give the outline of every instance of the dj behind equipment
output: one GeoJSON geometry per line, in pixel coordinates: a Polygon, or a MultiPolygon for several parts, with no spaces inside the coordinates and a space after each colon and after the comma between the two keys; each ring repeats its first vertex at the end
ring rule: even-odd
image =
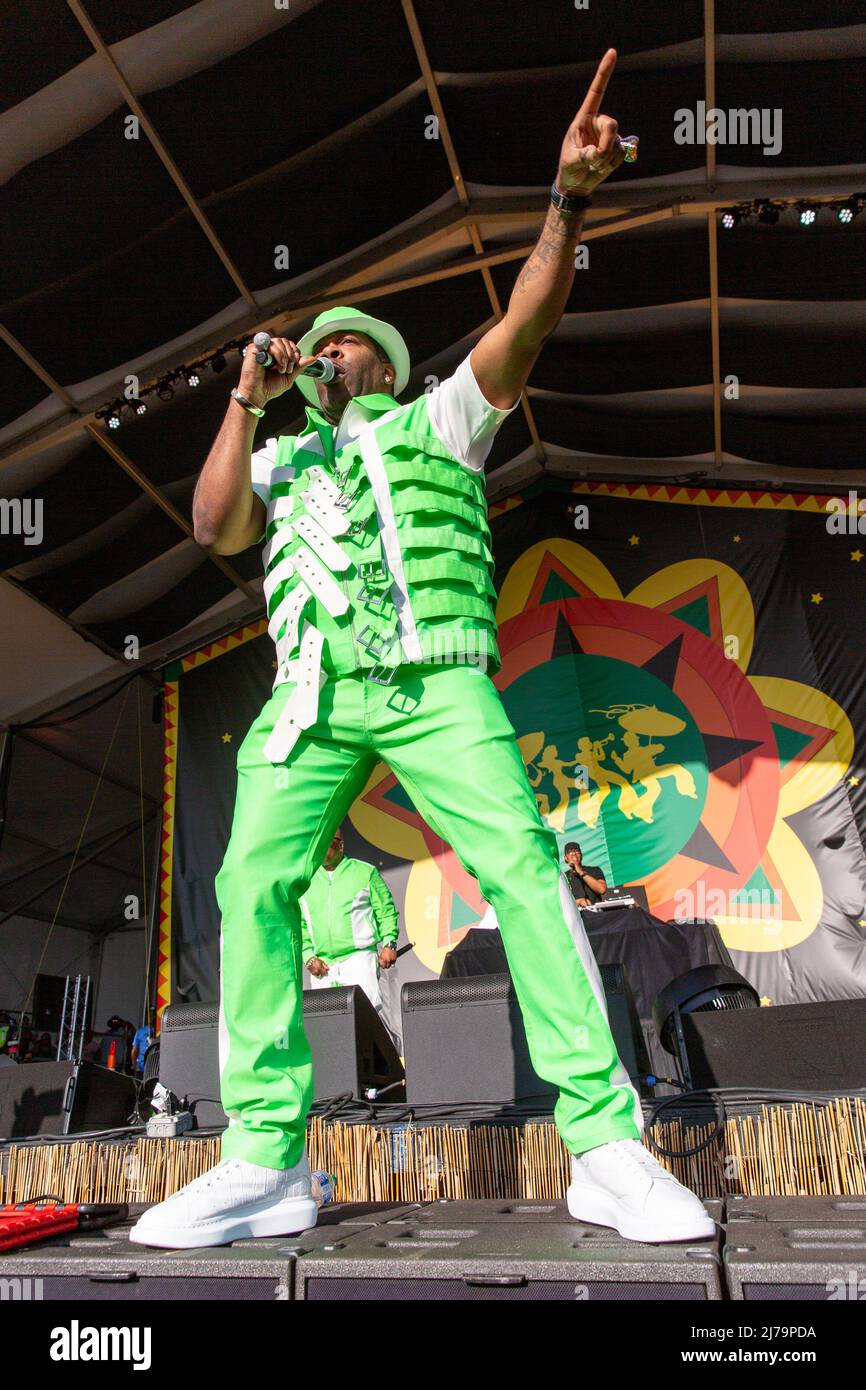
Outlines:
{"type": "Polygon", "coordinates": [[[607,884],[603,872],[599,867],[583,865],[581,846],[575,842],[568,842],[564,849],[564,859],[567,866],[566,875],[573,897],[579,907],[590,906],[598,901],[607,892],[607,884]]]}

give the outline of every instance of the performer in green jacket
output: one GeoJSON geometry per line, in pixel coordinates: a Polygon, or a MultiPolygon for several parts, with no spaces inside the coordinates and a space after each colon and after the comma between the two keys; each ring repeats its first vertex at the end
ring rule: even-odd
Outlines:
{"type": "Polygon", "coordinates": [[[273,338],[271,368],[247,354],[226,417],[199,479],[194,505],[195,538],[218,554],[234,554],[263,539],[268,629],[278,652],[274,690],[239,749],[237,799],[231,836],[216,886],[221,913],[221,1095],[229,1119],[218,1166],[145,1214],[131,1233],[134,1241],[163,1246],[196,1246],[301,1230],[316,1220],[305,1153],[305,1122],[312,1095],[310,1051],[302,1027],[302,930],[300,905],[338,827],[380,760],[388,763],[423,817],[449,842],[496,912],[536,1073],[559,1088],[555,1120],[571,1156],[570,1213],[641,1241],[695,1240],[715,1233],[701,1202],[660,1166],[640,1141],[643,1109],[611,1037],[601,979],[577,907],[560,870],[555,834],[542,822],[516,740],[490,675],[498,669],[492,559],[484,490],[484,461],[498,426],[515,409],[541,346],[557,326],[572,284],[587,194],[626,158],[615,121],[598,111],[617,54],[609,49],[564,140],[544,228],[514,287],[505,316],[484,334],[453,375],[407,405],[397,400],[409,378],[409,351],[396,328],[353,307],[329,308],[298,341],[273,338]],[[309,403],[301,435],[274,439],[253,454],[253,434],[268,402],[295,383],[309,403]],[[319,355],[330,359],[337,373],[329,384],[299,373],[319,355]]]}
{"type": "Polygon", "coordinates": [[[379,968],[391,968],[396,958],[396,944],[399,934],[398,914],[390,892],[376,866],[345,856],[342,832],[338,830],[333,837],[323,864],[314,875],[308,891],[301,900],[301,954],[312,988],[359,985],[381,1015],[383,1002],[379,984],[379,968]]]}

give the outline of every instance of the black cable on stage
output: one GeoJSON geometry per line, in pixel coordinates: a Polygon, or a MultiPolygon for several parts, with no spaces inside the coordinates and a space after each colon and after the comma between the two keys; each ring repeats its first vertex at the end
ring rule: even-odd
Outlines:
{"type": "Polygon", "coordinates": [[[648,1144],[660,1155],[667,1158],[684,1158],[694,1156],[709,1148],[723,1134],[727,1116],[723,1100],[717,1093],[707,1090],[693,1090],[682,1094],[678,1094],[664,1098],[656,1103],[647,1122],[645,1137],[648,1144]],[[716,1114],[716,1124],[711,1134],[692,1147],[680,1150],[668,1149],[658,1143],[648,1132],[658,1121],[658,1117],[664,1108],[674,1103],[681,1103],[689,1097],[707,1096],[713,1103],[716,1114]]]}

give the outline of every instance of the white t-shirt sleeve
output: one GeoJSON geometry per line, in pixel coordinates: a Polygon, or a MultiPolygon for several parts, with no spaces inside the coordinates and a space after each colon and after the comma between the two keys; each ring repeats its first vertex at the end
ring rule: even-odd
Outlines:
{"type": "Polygon", "coordinates": [[[481,472],[497,431],[504,420],[519,404],[519,399],[511,408],[501,409],[490,404],[482,394],[467,356],[453,374],[428,394],[428,415],[434,431],[452,454],[473,472],[481,472]]]}
{"type": "Polygon", "coordinates": [[[253,452],[251,458],[251,482],[254,493],[260,497],[267,508],[271,498],[270,482],[272,469],[276,466],[277,460],[278,438],[267,439],[264,447],[253,452]]]}

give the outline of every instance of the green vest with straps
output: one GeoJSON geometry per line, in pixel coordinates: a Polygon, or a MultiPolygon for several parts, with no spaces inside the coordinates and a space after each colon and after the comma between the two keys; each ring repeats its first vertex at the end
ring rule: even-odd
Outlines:
{"type": "Polygon", "coordinates": [[[384,680],[399,664],[465,662],[493,672],[500,667],[494,611],[493,561],[482,472],[476,473],[456,460],[432,429],[424,395],[403,407],[385,393],[356,398],[369,420],[335,452],[333,428],[317,408],[308,407],[305,435],[280,437],[272,476],[263,556],[269,630],[277,646],[277,684],[289,679],[305,625],[312,624],[322,635],[321,668],[327,678],[364,670],[384,680]]]}

